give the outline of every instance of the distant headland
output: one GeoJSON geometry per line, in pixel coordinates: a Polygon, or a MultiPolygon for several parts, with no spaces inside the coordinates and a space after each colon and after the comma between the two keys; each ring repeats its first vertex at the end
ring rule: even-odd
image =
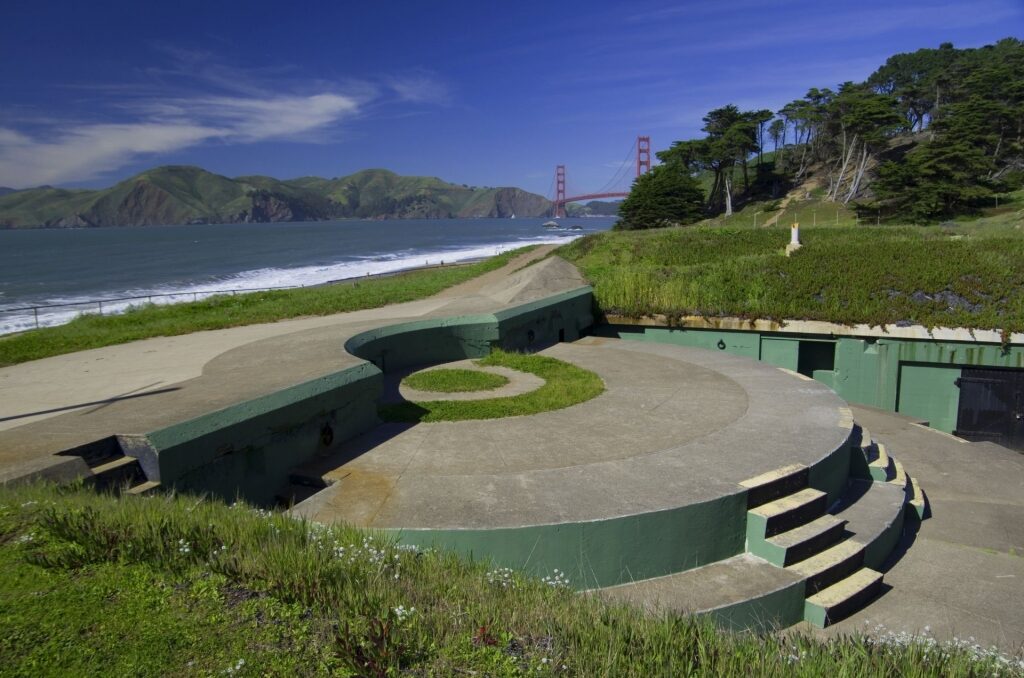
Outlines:
{"type": "MultiPolygon", "coordinates": [[[[47,186],[22,190],[0,189],[0,228],[60,228],[219,223],[258,223],[347,219],[412,219],[543,217],[552,215],[552,204],[547,198],[515,187],[479,187],[450,183],[434,177],[402,176],[383,169],[369,169],[338,178],[304,177],[284,181],[266,176],[225,177],[194,166],[160,166],[138,174],[103,190],[65,189],[47,186]]],[[[574,216],[614,212],[613,205],[599,203],[575,207],[574,216]]]]}

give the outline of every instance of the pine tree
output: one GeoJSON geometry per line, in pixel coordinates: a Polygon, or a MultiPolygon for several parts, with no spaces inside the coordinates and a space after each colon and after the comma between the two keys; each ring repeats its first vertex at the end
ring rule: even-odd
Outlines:
{"type": "Polygon", "coordinates": [[[655,167],[634,181],[630,194],[622,203],[619,210],[620,219],[614,228],[624,230],[644,229],[691,223],[700,219],[703,215],[704,195],[697,181],[689,174],[684,166],[678,163],[670,163],[655,167]]]}

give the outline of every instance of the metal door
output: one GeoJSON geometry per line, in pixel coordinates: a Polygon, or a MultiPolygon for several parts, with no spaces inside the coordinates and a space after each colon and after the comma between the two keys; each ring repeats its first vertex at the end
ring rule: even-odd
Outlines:
{"type": "Polygon", "coordinates": [[[954,434],[969,440],[994,442],[1009,448],[1024,451],[1024,370],[964,368],[956,384],[960,389],[957,425],[954,434]]]}

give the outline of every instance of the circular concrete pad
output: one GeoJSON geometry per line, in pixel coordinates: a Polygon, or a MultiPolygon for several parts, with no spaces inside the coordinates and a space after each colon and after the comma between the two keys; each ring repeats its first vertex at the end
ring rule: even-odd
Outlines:
{"type": "Polygon", "coordinates": [[[562,410],[506,419],[409,425],[386,424],[340,447],[336,454],[300,469],[305,474],[322,477],[333,484],[295,507],[294,512],[320,522],[343,521],[360,526],[382,528],[485,529],[589,521],[660,511],[738,493],[740,481],[792,464],[812,465],[846,444],[853,423],[845,403],[821,383],[745,358],[699,349],[621,340],[587,339],[571,344],[557,344],[542,353],[596,372],[606,383],[607,391],[593,400],[562,410]]]}
{"type": "Polygon", "coordinates": [[[477,400],[495,398],[512,397],[533,391],[544,385],[545,380],[533,374],[499,366],[481,366],[474,360],[464,360],[430,367],[405,371],[395,375],[386,377],[385,402],[397,402],[403,400],[415,402],[454,400],[477,400]],[[496,388],[476,391],[458,392],[437,392],[417,390],[400,383],[402,379],[412,374],[429,371],[436,369],[459,369],[472,370],[500,375],[509,380],[507,384],[496,388]],[[386,396],[396,394],[395,381],[399,382],[397,386],[398,397],[392,399],[386,396]]]}

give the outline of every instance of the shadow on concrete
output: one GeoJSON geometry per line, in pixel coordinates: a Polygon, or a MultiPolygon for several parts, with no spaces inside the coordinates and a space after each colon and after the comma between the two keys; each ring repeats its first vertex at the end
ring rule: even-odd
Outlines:
{"type": "Polygon", "coordinates": [[[166,388],[140,393],[129,392],[125,394],[106,399],[69,405],[60,407],[4,417],[0,417],[0,422],[12,421],[36,416],[61,412],[99,405],[99,409],[120,401],[135,399],[153,395],[157,395],[180,390],[181,387],[168,387],[166,388]]]}
{"type": "Polygon", "coordinates": [[[920,530],[921,522],[913,511],[909,504],[904,508],[907,513],[904,522],[903,534],[896,546],[883,565],[882,570],[883,573],[887,572],[895,566],[906,554],[915,541],[920,530]]]}

